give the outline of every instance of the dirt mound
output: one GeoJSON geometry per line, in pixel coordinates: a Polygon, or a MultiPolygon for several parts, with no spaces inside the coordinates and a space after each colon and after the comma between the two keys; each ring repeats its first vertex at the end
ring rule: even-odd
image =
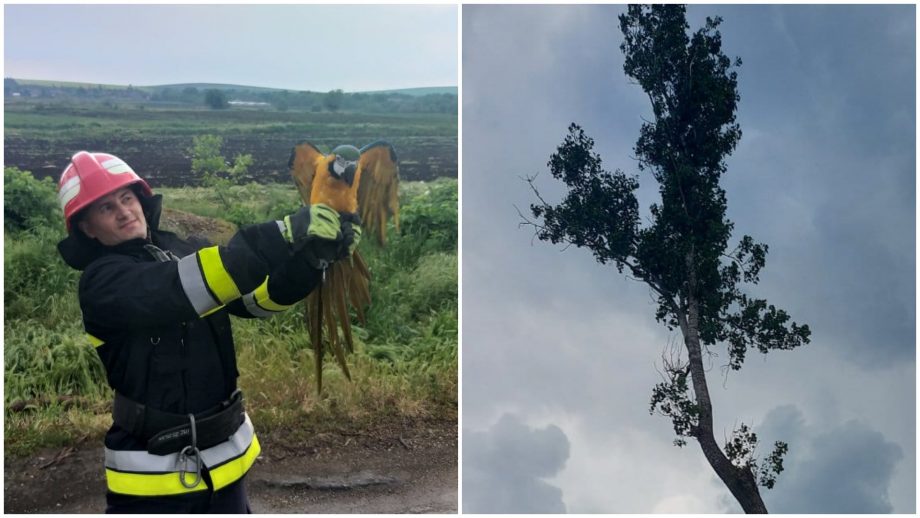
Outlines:
{"type": "Polygon", "coordinates": [[[236,227],[231,223],[219,219],[203,217],[190,213],[174,209],[164,208],[162,212],[159,225],[160,229],[175,233],[185,240],[192,236],[216,244],[226,245],[236,231],[236,227]]]}

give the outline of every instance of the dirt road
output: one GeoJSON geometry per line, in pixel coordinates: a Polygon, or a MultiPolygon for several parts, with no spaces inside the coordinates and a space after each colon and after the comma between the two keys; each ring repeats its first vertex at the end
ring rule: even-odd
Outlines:
{"type": "MultiPolygon", "coordinates": [[[[275,435],[260,435],[264,453],[247,476],[247,485],[253,513],[457,513],[457,438],[455,426],[439,423],[403,429],[391,429],[370,433],[339,432],[319,435],[299,444],[293,444],[275,435]]],[[[105,507],[105,485],[102,464],[103,452],[100,446],[88,444],[82,447],[42,451],[31,458],[5,458],[4,509],[6,513],[102,513],[105,507]]]]}

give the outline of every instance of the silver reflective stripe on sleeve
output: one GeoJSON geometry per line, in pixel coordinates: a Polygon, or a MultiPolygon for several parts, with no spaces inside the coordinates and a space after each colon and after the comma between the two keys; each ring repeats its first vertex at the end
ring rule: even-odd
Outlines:
{"type": "Polygon", "coordinates": [[[198,264],[198,254],[194,253],[179,260],[178,269],[181,284],[186,295],[195,310],[199,315],[203,315],[222,305],[212,297],[198,264]]]}
{"type": "MultiPolygon", "coordinates": [[[[156,455],[143,451],[124,451],[105,448],[105,467],[120,472],[143,473],[167,473],[179,471],[178,461],[179,452],[163,455],[156,455]]],[[[210,448],[201,451],[201,458],[205,466],[211,469],[243,455],[252,443],[254,435],[254,429],[247,413],[239,428],[228,440],[210,448]]]]}
{"type": "Polygon", "coordinates": [[[255,296],[255,292],[250,292],[242,297],[246,310],[252,315],[261,318],[265,318],[273,316],[276,312],[269,311],[264,309],[257,304],[255,296]]]}

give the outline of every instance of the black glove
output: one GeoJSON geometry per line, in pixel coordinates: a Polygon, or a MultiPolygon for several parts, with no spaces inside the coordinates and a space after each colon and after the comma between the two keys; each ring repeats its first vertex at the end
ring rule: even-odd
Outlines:
{"type": "Polygon", "coordinates": [[[321,204],[302,207],[297,213],[284,218],[285,229],[283,233],[285,238],[291,245],[293,252],[313,268],[323,270],[333,262],[341,257],[341,249],[344,241],[339,214],[327,205],[321,204]]]}
{"type": "Polygon", "coordinates": [[[360,216],[356,213],[340,213],[341,227],[341,232],[343,236],[343,249],[340,250],[341,258],[345,258],[350,257],[359,244],[362,234],[361,221],[360,216]]]}

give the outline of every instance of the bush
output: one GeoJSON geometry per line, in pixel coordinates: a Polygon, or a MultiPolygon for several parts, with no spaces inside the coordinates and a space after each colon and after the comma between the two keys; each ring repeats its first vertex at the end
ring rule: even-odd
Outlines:
{"type": "Polygon", "coordinates": [[[193,146],[188,150],[192,156],[192,173],[201,177],[201,185],[211,189],[215,192],[223,208],[223,214],[224,218],[239,226],[255,222],[257,214],[245,203],[238,190],[232,188],[241,184],[253,162],[252,156],[248,154],[237,154],[231,165],[227,161],[219,152],[223,144],[223,138],[215,135],[201,135],[193,138],[193,146]]]}
{"type": "Polygon", "coordinates": [[[4,227],[7,232],[15,232],[40,227],[52,227],[59,228],[62,224],[62,218],[56,194],[56,185],[49,177],[38,181],[29,171],[23,171],[15,167],[4,167],[4,227]]]}
{"type": "Polygon", "coordinates": [[[411,273],[405,295],[407,305],[413,317],[417,318],[430,312],[457,305],[458,291],[458,259],[456,254],[434,253],[423,257],[419,260],[418,265],[411,273]]]}
{"type": "Polygon", "coordinates": [[[458,195],[456,181],[439,181],[428,184],[429,188],[419,196],[414,197],[401,213],[401,230],[398,246],[405,249],[412,249],[413,255],[417,256],[437,251],[456,251],[458,240],[458,195]]]}
{"type": "Polygon", "coordinates": [[[101,398],[108,392],[104,367],[77,320],[69,326],[54,330],[50,330],[35,322],[24,321],[5,328],[6,346],[4,351],[5,369],[5,395],[7,402],[16,399],[29,399],[52,396],[77,395],[101,398]]]}
{"type": "Polygon", "coordinates": [[[7,323],[20,319],[32,319],[41,325],[50,328],[72,321],[79,321],[80,312],[77,301],[77,283],[80,273],[64,263],[57,250],[56,244],[63,236],[63,229],[37,228],[30,231],[6,235],[4,241],[4,315],[7,323]]]}
{"type": "Polygon", "coordinates": [[[371,285],[372,304],[368,312],[368,326],[369,340],[379,344],[369,353],[380,360],[397,357],[408,359],[414,349],[432,342],[430,332],[436,332],[440,334],[436,341],[446,343],[456,351],[456,314],[458,305],[457,216],[457,180],[442,179],[431,183],[409,183],[401,186],[401,232],[392,234],[386,248],[362,244],[361,253],[367,259],[373,278],[371,285]],[[441,327],[429,328],[432,322],[451,314],[454,321],[452,329],[441,327]]]}
{"type": "Polygon", "coordinates": [[[377,274],[389,275],[393,270],[403,271],[414,268],[420,258],[426,255],[439,252],[452,253],[456,255],[458,236],[458,201],[456,180],[441,179],[430,183],[421,182],[409,184],[401,197],[400,232],[389,235],[387,247],[381,251],[376,251],[382,256],[380,260],[388,271],[377,274]]]}

